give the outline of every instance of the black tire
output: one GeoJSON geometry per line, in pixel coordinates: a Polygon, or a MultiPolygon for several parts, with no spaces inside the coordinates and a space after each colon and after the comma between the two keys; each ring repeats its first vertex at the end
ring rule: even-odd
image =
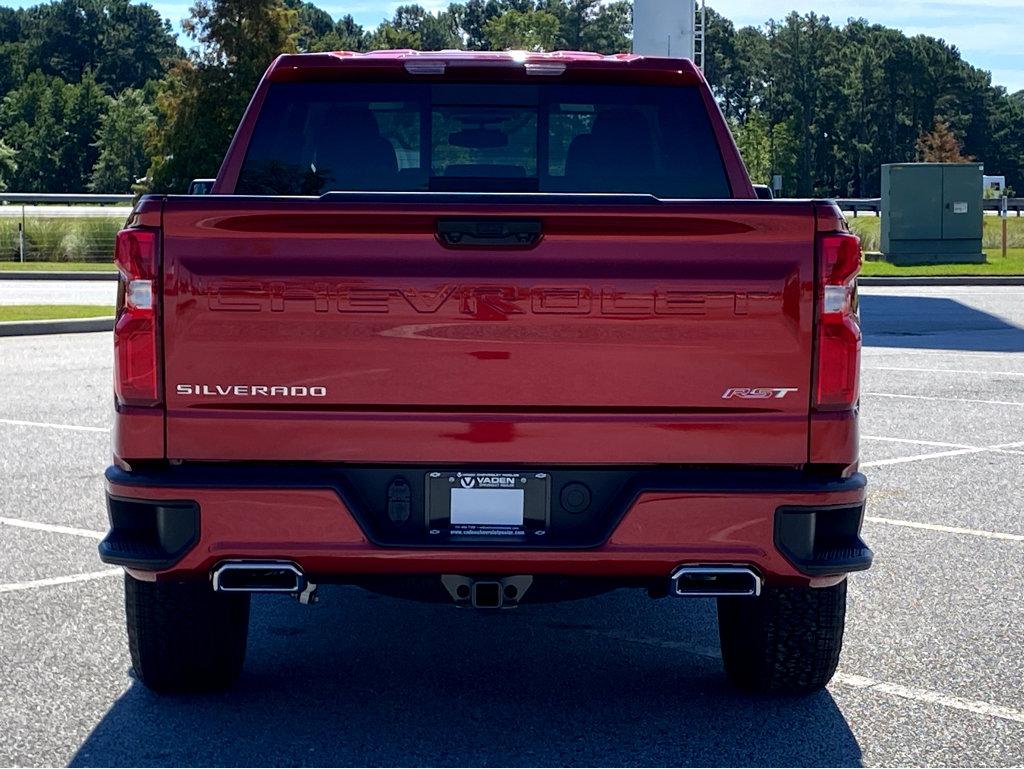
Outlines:
{"type": "Polygon", "coordinates": [[[734,684],[748,690],[766,693],[806,694],[821,690],[833,677],[840,657],[845,620],[847,581],[827,588],[765,587],[759,598],[718,598],[719,630],[724,667],[727,675],[734,684]]]}
{"type": "Polygon", "coordinates": [[[207,582],[142,582],[125,574],[125,596],[127,631],[132,665],[137,676],[148,688],[161,693],[177,693],[220,690],[229,687],[240,675],[245,658],[249,619],[250,595],[241,593],[215,593],[207,582]]]}

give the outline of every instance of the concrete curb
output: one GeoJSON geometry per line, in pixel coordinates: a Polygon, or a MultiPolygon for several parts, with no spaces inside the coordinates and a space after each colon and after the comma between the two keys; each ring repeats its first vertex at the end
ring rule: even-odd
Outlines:
{"type": "Polygon", "coordinates": [[[88,281],[107,280],[116,281],[119,274],[115,271],[30,271],[0,270],[0,280],[31,280],[88,281]]]}
{"type": "Polygon", "coordinates": [[[30,321],[10,321],[0,322],[0,337],[96,332],[112,331],[114,324],[114,317],[99,317],[97,318],[44,320],[30,321]]]}
{"type": "Polygon", "coordinates": [[[858,284],[864,286],[910,286],[917,287],[940,286],[1024,286],[1024,276],[956,276],[922,277],[880,276],[858,277],[858,284]]]}

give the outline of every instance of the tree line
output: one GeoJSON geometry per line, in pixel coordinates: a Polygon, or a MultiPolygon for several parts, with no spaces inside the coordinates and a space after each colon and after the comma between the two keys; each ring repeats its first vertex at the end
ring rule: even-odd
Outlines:
{"type": "MultiPolygon", "coordinates": [[[[363,29],[349,14],[337,19],[305,0],[196,0],[183,24],[189,50],[180,47],[171,24],[150,5],[125,0],[58,0],[23,9],[0,8],[0,189],[33,192],[184,191],[190,179],[214,175],[248,99],[268,63],[280,52],[345,50],[362,51],[384,48],[582,50],[611,53],[629,50],[632,21],[628,0],[465,0],[434,14],[417,5],[404,5],[374,29],[363,29]]],[[[855,20],[840,26],[813,12],[740,29],[709,8],[705,72],[756,182],[781,174],[787,195],[872,196],[879,194],[879,165],[887,161],[976,159],[1024,191],[1024,92],[1010,95],[945,42],[855,20]]]]}
{"type": "Polygon", "coordinates": [[[735,132],[753,176],[765,180],[773,174],[783,175],[786,194],[867,197],[880,195],[880,164],[918,160],[984,162],[987,173],[1005,175],[1008,184],[1024,192],[1024,91],[1011,95],[1002,87],[992,86],[990,74],[964,61],[956,48],[926,35],[909,37],[897,30],[855,19],[839,27],[817,14],[792,15],[759,28],[736,29],[732,23],[709,10],[707,76],[735,132]]]}

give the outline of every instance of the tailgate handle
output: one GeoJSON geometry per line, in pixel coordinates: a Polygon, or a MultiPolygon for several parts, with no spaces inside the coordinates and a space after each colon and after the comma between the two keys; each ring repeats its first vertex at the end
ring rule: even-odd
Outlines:
{"type": "Polygon", "coordinates": [[[474,248],[478,247],[499,248],[515,248],[524,249],[534,247],[542,238],[542,228],[541,221],[537,219],[438,219],[436,232],[438,240],[445,246],[453,248],[474,248]]]}

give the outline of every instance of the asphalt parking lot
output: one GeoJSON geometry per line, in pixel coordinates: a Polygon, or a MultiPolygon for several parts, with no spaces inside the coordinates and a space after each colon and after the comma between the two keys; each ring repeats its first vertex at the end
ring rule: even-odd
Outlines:
{"type": "Polygon", "coordinates": [[[1024,757],[1024,288],[969,287],[935,289],[875,288],[864,291],[863,457],[871,488],[866,537],[877,553],[873,570],[852,577],[845,652],[839,673],[827,692],[800,699],[752,697],[730,690],[721,671],[712,602],[655,600],[627,590],[576,603],[529,607],[488,615],[379,597],[342,587],[324,588],[321,603],[309,608],[281,596],[255,599],[247,667],[238,688],[227,694],[187,698],[155,697],[132,679],[126,645],[120,576],[97,561],[95,545],[105,526],[101,474],[109,458],[111,354],[109,334],[0,338],[0,765],[560,765],[1022,765],[1024,757]]]}

